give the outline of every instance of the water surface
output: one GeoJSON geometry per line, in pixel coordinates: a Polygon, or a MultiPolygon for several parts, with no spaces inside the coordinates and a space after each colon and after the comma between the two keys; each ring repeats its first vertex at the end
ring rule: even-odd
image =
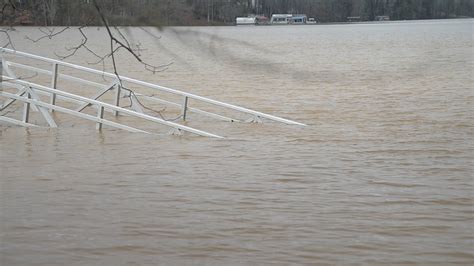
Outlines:
{"type": "MultiPolygon", "coordinates": [[[[67,115],[55,114],[60,129],[27,129],[0,125],[0,265],[140,265],[151,264],[191,265],[336,263],[473,264],[473,114],[473,20],[446,20],[353,25],[245,27],[177,27],[159,31],[147,28],[162,38],[157,39],[137,28],[128,29],[127,34],[143,45],[145,58],[155,64],[173,63],[168,70],[154,75],[126,56],[119,56],[118,69],[123,74],[307,123],[308,127],[287,126],[266,121],[262,124],[225,123],[191,115],[189,124],[226,137],[223,141],[193,136],[170,136],[161,127],[155,135],[135,134],[113,129],[96,132],[94,123],[80,121],[67,115]]],[[[52,57],[81,40],[74,31],[50,41],[28,42],[23,36],[39,36],[37,29],[24,27],[12,34],[17,49],[52,57]]],[[[89,29],[91,47],[105,53],[107,48],[103,29],[89,29]]],[[[90,54],[82,51],[67,61],[85,65],[95,60],[90,54]]],[[[94,91],[89,88],[68,88],[76,92],[94,91]]]]}

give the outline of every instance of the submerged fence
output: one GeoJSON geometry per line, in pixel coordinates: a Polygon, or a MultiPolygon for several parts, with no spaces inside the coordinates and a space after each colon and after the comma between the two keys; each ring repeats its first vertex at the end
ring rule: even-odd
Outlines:
{"type": "Polygon", "coordinates": [[[0,96],[7,99],[0,106],[0,120],[10,123],[23,126],[38,126],[29,122],[29,110],[38,111],[50,127],[58,127],[50,113],[54,111],[64,113],[83,119],[96,122],[99,130],[105,125],[134,132],[151,133],[104,117],[104,111],[111,111],[116,117],[120,114],[142,119],[172,128],[181,132],[187,132],[208,137],[222,138],[221,136],[180,124],[175,121],[170,121],[163,118],[146,114],[139,98],[179,108],[180,112],[179,120],[186,121],[190,112],[225,121],[233,122],[270,120],[291,125],[305,126],[305,124],[253,110],[190,93],[135,79],[61,61],[10,49],[0,48],[0,54],[2,59],[0,81],[1,81],[0,96]],[[98,92],[90,98],[63,90],[58,85],[59,79],[69,81],[95,88],[98,92]],[[241,120],[219,113],[204,110],[190,106],[190,100],[234,111],[248,116],[248,119],[241,120]],[[24,80],[15,73],[14,69],[50,76],[49,85],[42,85],[24,80]],[[139,86],[159,92],[169,94],[182,99],[177,102],[154,96],[149,96],[127,88],[125,83],[139,86]],[[71,69],[76,72],[91,74],[99,77],[111,79],[111,83],[105,84],[89,79],[82,78],[72,74],[60,73],[62,67],[71,69]],[[23,112],[21,120],[6,116],[4,111],[18,101],[23,103],[23,112]],[[36,61],[50,64],[50,70],[30,64],[15,62],[15,58],[29,61],[36,61]],[[131,103],[130,108],[120,107],[120,99],[127,94],[131,103]],[[99,99],[114,90],[113,103],[107,103],[99,99]],[[60,106],[56,103],[58,99],[76,104],[75,108],[60,106]],[[95,116],[83,112],[89,106],[98,110],[95,116]],[[15,93],[5,91],[3,88],[16,89],[15,93]],[[45,101],[44,96],[50,98],[45,101]],[[12,57],[8,61],[7,57],[12,57]]]}

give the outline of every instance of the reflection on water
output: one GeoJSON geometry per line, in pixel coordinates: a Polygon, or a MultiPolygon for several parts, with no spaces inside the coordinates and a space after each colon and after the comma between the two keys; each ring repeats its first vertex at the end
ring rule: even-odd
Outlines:
{"type": "MultiPolygon", "coordinates": [[[[81,122],[67,116],[59,116],[61,128],[57,130],[0,127],[0,265],[57,265],[186,264],[337,263],[473,263],[473,135],[472,20],[404,22],[363,25],[264,27],[171,28],[157,33],[163,37],[158,40],[137,29],[128,31],[148,49],[143,52],[152,62],[174,63],[168,71],[152,75],[126,58],[119,62],[119,70],[126,75],[197,93],[307,123],[309,127],[304,128],[274,124],[233,124],[205,121],[203,127],[212,132],[228,136],[224,141],[190,136],[153,136],[112,130],[96,133],[93,123],[81,122]]],[[[24,34],[35,34],[34,28],[20,28],[14,36],[18,49],[49,56],[74,42],[75,33],[60,37],[55,41],[33,44],[23,39],[24,34]]],[[[81,65],[94,59],[85,53],[67,60],[81,65]]],[[[92,46],[101,50],[101,31],[88,29],[96,38],[92,46]]]]}

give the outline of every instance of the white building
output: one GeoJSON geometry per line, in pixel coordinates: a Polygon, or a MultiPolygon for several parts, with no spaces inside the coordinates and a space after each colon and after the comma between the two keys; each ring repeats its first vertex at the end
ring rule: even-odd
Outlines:
{"type": "Polygon", "coordinates": [[[270,24],[289,24],[292,17],[292,14],[273,14],[271,18],[270,24]]]}

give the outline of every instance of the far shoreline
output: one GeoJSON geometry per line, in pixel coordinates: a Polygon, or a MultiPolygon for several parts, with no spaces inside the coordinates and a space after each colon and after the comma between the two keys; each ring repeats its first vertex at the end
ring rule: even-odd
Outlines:
{"type": "MultiPolygon", "coordinates": [[[[232,26],[247,27],[259,26],[257,27],[274,26],[298,26],[339,25],[348,25],[371,24],[388,24],[401,22],[424,21],[438,21],[461,20],[465,20],[474,19],[473,17],[453,17],[451,18],[445,18],[423,19],[398,20],[376,21],[368,21],[346,22],[343,21],[339,22],[320,22],[312,24],[295,24],[297,25],[289,24],[271,24],[241,25],[237,25],[234,23],[228,23],[224,24],[220,23],[216,23],[211,25],[149,25],[109,25],[116,27],[153,27],[158,28],[181,27],[228,27],[232,26]]],[[[0,25],[0,27],[36,27],[34,28],[43,27],[82,27],[85,25],[53,25],[49,26],[41,25],[0,25]]],[[[88,25],[87,28],[94,27],[105,27],[102,25],[88,25]]]]}

